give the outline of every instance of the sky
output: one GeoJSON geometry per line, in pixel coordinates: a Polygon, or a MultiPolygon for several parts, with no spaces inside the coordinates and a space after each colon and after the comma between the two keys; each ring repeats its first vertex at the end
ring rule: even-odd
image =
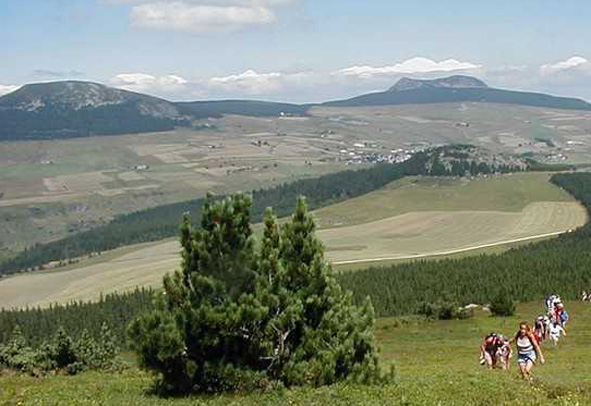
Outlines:
{"type": "Polygon", "coordinates": [[[484,80],[491,86],[591,99],[591,1],[585,0],[470,0],[103,0],[0,0],[0,96],[32,81],[87,80],[176,100],[243,98],[294,102],[318,102],[386,89],[402,77],[431,78],[457,74],[472,75],[484,80]]]}

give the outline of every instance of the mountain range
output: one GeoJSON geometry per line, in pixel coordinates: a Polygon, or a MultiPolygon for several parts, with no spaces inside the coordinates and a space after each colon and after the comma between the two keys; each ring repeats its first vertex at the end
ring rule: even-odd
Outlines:
{"type": "Polygon", "coordinates": [[[192,120],[231,114],[252,116],[305,115],[313,106],[350,107],[428,103],[473,102],[504,103],[560,109],[591,110],[591,104],[581,99],[551,96],[546,94],[515,91],[492,88],[482,81],[471,76],[455,75],[447,77],[429,80],[402,78],[388,90],[359,96],[344,100],[338,100],[317,104],[297,104],[244,100],[199,101],[191,102],[172,102],[156,97],[109,87],[98,83],[74,81],[28,84],[9,94],[0,97],[0,140],[18,140],[60,138],[166,131],[181,126],[190,126],[192,120]]]}

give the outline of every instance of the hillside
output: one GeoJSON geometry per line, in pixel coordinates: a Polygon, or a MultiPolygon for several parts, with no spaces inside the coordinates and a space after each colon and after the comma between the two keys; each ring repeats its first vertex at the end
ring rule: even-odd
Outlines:
{"type": "Polygon", "coordinates": [[[74,81],[30,84],[0,98],[0,140],[14,140],[64,138],[97,135],[108,135],[172,130],[176,125],[187,124],[178,109],[171,103],[165,100],[141,94],[108,87],[98,83],[74,81]]]}
{"type": "MultiPolygon", "coordinates": [[[[405,175],[415,175],[460,176],[521,171],[528,167],[522,158],[498,155],[465,145],[457,145],[424,152],[420,149],[402,156],[395,164],[396,156],[381,153],[359,152],[367,163],[382,163],[366,169],[329,174],[311,179],[304,179],[274,187],[268,181],[263,189],[253,191],[255,217],[260,215],[266,207],[273,206],[280,216],[290,211],[297,196],[306,196],[311,208],[321,207],[375,190],[405,175]]],[[[200,200],[190,199],[118,216],[106,224],[42,244],[36,244],[6,262],[0,262],[0,273],[35,267],[53,261],[65,260],[134,243],[152,241],[177,235],[179,219],[184,212],[198,213],[201,205],[200,200]]],[[[238,190],[247,190],[248,184],[243,182],[231,190],[222,190],[222,194],[232,193],[238,190]]],[[[212,182],[203,184],[211,191],[212,182]]],[[[226,177],[225,182],[228,186],[230,182],[226,177]]],[[[226,171],[227,176],[234,171],[226,171]]],[[[88,184],[93,178],[87,178],[88,184]]]]}
{"type": "Polygon", "coordinates": [[[533,368],[534,382],[524,382],[518,378],[518,368],[513,357],[510,372],[489,371],[478,364],[478,346],[482,338],[492,330],[508,335],[514,334],[520,320],[533,320],[544,307],[541,301],[519,304],[515,317],[495,318],[479,310],[471,320],[429,321],[418,319],[377,319],[376,336],[381,349],[380,358],[385,366],[392,365],[396,367],[396,381],[385,385],[371,386],[344,384],[318,388],[305,387],[250,394],[206,396],[194,396],[187,398],[162,398],[152,394],[152,376],[138,369],[131,353],[125,358],[127,367],[122,373],[96,372],[85,372],[75,376],[55,375],[40,378],[11,374],[0,376],[0,404],[60,405],[65,398],[77,405],[109,404],[118,405],[199,405],[204,406],[227,405],[243,406],[286,405],[443,405],[454,406],[477,405],[498,405],[565,406],[586,405],[591,402],[591,383],[586,362],[582,361],[589,355],[588,338],[591,333],[591,309],[588,303],[566,302],[572,321],[567,329],[568,336],[560,341],[558,349],[547,342],[542,346],[547,363],[533,368]]]}
{"type": "MultiPolygon", "coordinates": [[[[509,240],[533,241],[543,235],[560,233],[583,224],[586,220],[585,210],[566,193],[548,182],[548,175],[543,173],[521,173],[490,179],[467,180],[428,178],[406,178],[391,183],[376,191],[313,211],[318,227],[318,236],[325,245],[326,256],[340,270],[342,265],[364,267],[369,263],[383,264],[395,259],[436,256],[446,252],[483,252],[475,247],[486,245],[502,250],[509,240]]],[[[137,286],[160,286],[162,274],[179,267],[178,242],[170,239],[161,242],[135,245],[108,252],[64,269],[29,273],[0,280],[0,307],[46,306],[52,302],[65,303],[72,300],[96,298],[102,293],[133,290],[137,286]]],[[[289,213],[295,198],[285,200],[286,210],[276,207],[280,214],[289,213]]],[[[200,201],[185,205],[185,211],[192,210],[196,219],[200,201]]],[[[145,213],[148,218],[165,218],[165,212],[145,213]]],[[[263,206],[255,201],[254,217],[258,219],[263,206]]],[[[171,221],[177,221],[171,228],[176,235],[181,209],[171,221]]],[[[125,226],[117,229],[120,234],[135,226],[128,221],[125,226]]],[[[98,241],[101,237],[97,232],[92,239],[98,241]]],[[[311,199],[312,207],[319,205],[311,199]]]]}

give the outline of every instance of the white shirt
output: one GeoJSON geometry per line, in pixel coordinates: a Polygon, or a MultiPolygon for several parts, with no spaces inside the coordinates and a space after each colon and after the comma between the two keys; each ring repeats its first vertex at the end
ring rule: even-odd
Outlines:
{"type": "Polygon", "coordinates": [[[557,337],[564,333],[564,329],[559,325],[556,325],[552,324],[549,329],[550,335],[557,337]]]}

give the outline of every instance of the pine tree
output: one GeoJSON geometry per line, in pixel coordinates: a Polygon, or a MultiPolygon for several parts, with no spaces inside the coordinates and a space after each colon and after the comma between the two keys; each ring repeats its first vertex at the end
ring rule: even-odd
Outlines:
{"type": "Polygon", "coordinates": [[[181,228],[182,261],[181,270],[164,278],[164,294],[160,296],[157,310],[137,319],[130,325],[129,332],[142,366],[160,373],[162,388],[174,392],[243,390],[279,381],[287,385],[298,384],[323,385],[347,378],[363,381],[373,381],[378,377],[377,354],[372,330],[374,319],[370,302],[359,309],[352,304],[350,293],[343,293],[331,274],[330,265],[324,260],[322,245],[314,235],[315,225],[303,199],[299,200],[291,220],[280,230],[271,212],[267,211],[263,241],[255,251],[250,223],[251,200],[242,194],[236,196],[216,202],[210,196],[204,205],[200,229],[193,231],[189,217],[184,218],[181,228]]]}
{"type": "Polygon", "coordinates": [[[97,361],[96,366],[99,368],[106,368],[111,367],[113,363],[115,358],[119,353],[120,349],[117,343],[117,338],[112,332],[109,326],[106,322],[102,322],[98,346],[97,351],[97,361]]]}
{"type": "Polygon", "coordinates": [[[373,381],[379,374],[377,364],[377,352],[372,331],[374,320],[373,308],[368,298],[360,309],[352,304],[351,294],[342,290],[332,275],[330,264],[324,260],[323,245],[314,235],[315,227],[314,220],[309,212],[304,199],[300,198],[297,203],[295,212],[290,222],[281,229],[281,258],[286,270],[287,278],[285,286],[301,305],[302,311],[294,334],[291,338],[292,349],[290,359],[284,371],[284,382],[297,384],[310,383],[317,385],[329,384],[341,379],[350,378],[363,381],[373,381]]]}
{"type": "Polygon", "coordinates": [[[495,297],[492,301],[490,305],[490,309],[492,314],[496,316],[501,316],[505,317],[514,315],[516,306],[512,298],[506,289],[502,289],[495,297]]]}
{"type": "Polygon", "coordinates": [[[80,336],[75,344],[75,348],[76,358],[87,367],[94,368],[100,366],[99,353],[99,346],[87,329],[84,329],[80,336]]]}
{"type": "Polygon", "coordinates": [[[59,369],[65,368],[74,363],[78,361],[74,347],[73,341],[61,326],[57,331],[54,337],[53,344],[53,352],[51,355],[52,360],[55,362],[55,367],[59,369]]]}

